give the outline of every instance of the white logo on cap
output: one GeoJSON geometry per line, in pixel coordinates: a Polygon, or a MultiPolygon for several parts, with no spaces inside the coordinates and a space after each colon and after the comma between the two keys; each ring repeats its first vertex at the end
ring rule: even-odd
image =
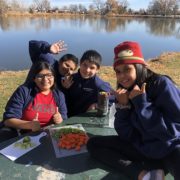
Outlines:
{"type": "Polygon", "coordinates": [[[121,51],[118,53],[118,57],[120,57],[118,58],[125,57],[133,56],[133,51],[128,49],[126,50],[121,51]]]}

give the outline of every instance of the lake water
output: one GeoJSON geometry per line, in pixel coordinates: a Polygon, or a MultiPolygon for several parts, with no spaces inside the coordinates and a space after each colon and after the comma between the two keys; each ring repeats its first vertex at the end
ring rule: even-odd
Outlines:
{"type": "Polygon", "coordinates": [[[82,56],[83,52],[89,49],[95,49],[100,52],[103,58],[103,65],[112,65],[113,61],[113,48],[121,42],[126,40],[137,41],[141,44],[145,60],[158,56],[163,52],[175,51],[180,53],[180,19],[149,18],[92,18],[83,17],[77,18],[62,18],[50,17],[52,18],[42,17],[35,18],[27,17],[6,17],[4,18],[0,17],[0,70],[19,70],[28,69],[31,64],[28,51],[28,40],[44,40],[51,43],[60,40],[64,40],[68,46],[68,50],[60,55],[54,57],[58,59],[62,55],[66,53],[73,53],[79,58],[82,56]]]}

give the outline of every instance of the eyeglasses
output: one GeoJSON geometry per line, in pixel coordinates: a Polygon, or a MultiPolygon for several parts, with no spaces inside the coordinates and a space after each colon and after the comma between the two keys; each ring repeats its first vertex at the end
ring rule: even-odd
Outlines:
{"type": "Polygon", "coordinates": [[[54,77],[52,73],[47,73],[49,74],[38,74],[34,77],[37,79],[41,80],[45,78],[46,77],[48,79],[52,79],[54,77]]]}

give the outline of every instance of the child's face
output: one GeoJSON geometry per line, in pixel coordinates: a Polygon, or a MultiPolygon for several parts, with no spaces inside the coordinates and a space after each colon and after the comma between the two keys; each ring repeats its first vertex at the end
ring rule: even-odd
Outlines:
{"type": "Polygon", "coordinates": [[[37,87],[42,91],[46,91],[50,90],[50,89],[54,84],[54,77],[51,71],[46,69],[44,69],[38,73],[35,77],[34,82],[35,82],[37,87]]]}
{"type": "Polygon", "coordinates": [[[76,64],[71,60],[66,60],[68,61],[60,62],[59,63],[59,73],[64,76],[66,75],[70,75],[73,74],[76,69],[76,64]]]}
{"type": "Polygon", "coordinates": [[[136,81],[136,70],[134,65],[130,64],[120,64],[115,67],[116,76],[118,84],[119,84],[123,87],[127,89],[134,85],[136,81]]]}
{"type": "Polygon", "coordinates": [[[99,69],[96,64],[88,61],[85,61],[81,63],[80,66],[80,73],[83,78],[86,79],[93,77],[98,71],[99,69]]]}

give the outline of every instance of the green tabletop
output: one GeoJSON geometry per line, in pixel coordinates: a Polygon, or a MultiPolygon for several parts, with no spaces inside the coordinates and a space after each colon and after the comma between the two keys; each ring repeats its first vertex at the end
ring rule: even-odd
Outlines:
{"type": "MultiPolygon", "coordinates": [[[[108,180],[128,180],[126,177],[110,168],[96,161],[90,157],[88,153],[85,153],[77,155],[61,158],[56,158],[55,155],[50,136],[49,134],[41,139],[41,144],[37,147],[31,151],[19,158],[14,162],[8,159],[2,155],[0,155],[0,165],[1,163],[0,172],[0,179],[6,180],[15,179],[22,180],[20,179],[29,180],[34,180],[32,179],[43,180],[47,179],[54,180],[64,180],[62,179],[71,180],[101,180],[99,179],[108,180]]],[[[62,125],[66,125],[79,123],[82,124],[89,136],[98,135],[113,135],[117,133],[113,129],[108,127],[108,115],[105,117],[96,117],[96,112],[90,112],[82,115],[70,118],[68,120],[64,121],[62,125]]],[[[21,138],[19,137],[7,141],[0,144],[0,149],[1,149],[21,138]]],[[[166,178],[166,180],[171,180],[173,179],[169,174],[166,178]]]]}
{"type": "Polygon", "coordinates": [[[83,114],[77,115],[79,116],[74,116],[63,122],[62,125],[71,125],[69,124],[79,123],[83,125],[83,127],[108,127],[109,125],[109,114],[108,114],[105,116],[99,117],[97,116],[97,112],[95,111],[90,111],[88,112],[83,114]]]}

